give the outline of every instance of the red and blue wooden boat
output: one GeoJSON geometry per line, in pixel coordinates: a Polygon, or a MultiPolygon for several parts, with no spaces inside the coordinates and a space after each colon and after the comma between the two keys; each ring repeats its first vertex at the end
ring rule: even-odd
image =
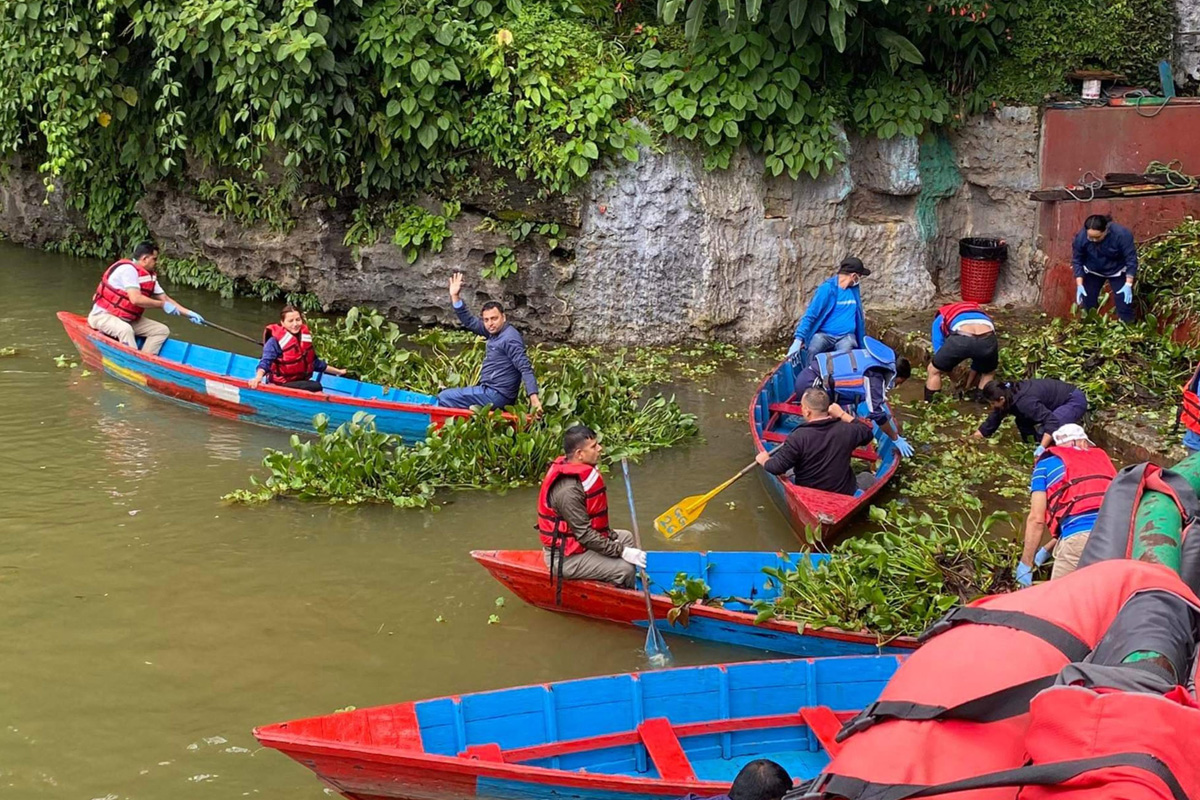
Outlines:
{"type": "Polygon", "coordinates": [[[253,731],[260,743],[283,752],[315,772],[325,785],[353,800],[514,800],[644,800],[724,793],[743,764],[766,757],[782,765],[797,782],[817,776],[837,748],[832,737],[849,715],[875,700],[899,664],[900,657],[885,655],[779,661],[695,667],[574,680],[370,708],[265,726],[253,731]]]}
{"type": "Polygon", "coordinates": [[[252,390],[247,383],[254,376],[259,359],[169,338],[157,356],[132,349],[89,327],[84,317],[68,312],[59,312],[57,316],[86,364],[145,391],[221,417],[302,432],[313,430],[313,416],[324,413],[332,428],[351,420],[360,411],[373,415],[378,430],[400,436],[407,442],[423,440],[431,424],[440,427],[450,418],[470,416],[471,411],[436,407],[435,397],[326,374],[321,377],[324,392],[307,392],[264,384],[252,390]]]}
{"type": "MultiPolygon", "coordinates": [[[[816,629],[791,620],[774,619],[755,624],[756,614],[744,600],[770,599],[778,595],[779,585],[763,573],[763,568],[792,569],[805,560],[815,565],[830,556],[822,554],[754,552],[689,552],[655,551],[647,554],[647,573],[652,585],[656,626],[661,632],[801,657],[815,657],[903,652],[918,646],[914,638],[904,637],[881,641],[876,634],[827,628],[816,629]],[[722,606],[693,604],[688,610],[686,624],[682,618],[673,625],[666,618],[674,603],[661,591],[672,587],[678,573],[705,580],[713,597],[741,597],[722,606]]],[[[557,604],[541,549],[529,550],[473,551],[470,555],[519,598],[540,608],[647,628],[645,601],[641,589],[632,590],[594,581],[565,581],[562,588],[561,604],[557,604]]]]}
{"type": "MultiPolygon", "coordinates": [[[[819,543],[825,547],[832,547],[846,537],[845,528],[856,513],[867,508],[895,474],[899,463],[899,454],[888,437],[877,435],[875,445],[855,451],[854,457],[865,468],[873,463],[876,479],[873,485],[851,496],[798,486],[785,477],[778,477],[758,469],[769,495],[790,523],[798,538],[806,544],[819,543]]],[[[799,401],[794,395],[795,369],[785,360],[764,378],[749,406],[749,421],[756,452],[776,446],[785,440],[790,432],[803,423],[799,401]]]]}

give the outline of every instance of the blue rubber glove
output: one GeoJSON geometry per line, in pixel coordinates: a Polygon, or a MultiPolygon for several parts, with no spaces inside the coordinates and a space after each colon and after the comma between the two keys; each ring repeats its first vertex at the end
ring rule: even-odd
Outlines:
{"type": "Polygon", "coordinates": [[[206,322],[204,318],[197,312],[191,311],[188,316],[191,322],[198,325],[202,325],[206,322]]]}
{"type": "Polygon", "coordinates": [[[1049,559],[1051,554],[1050,550],[1045,547],[1042,547],[1035,553],[1034,562],[1035,567],[1041,567],[1049,559]]]}
{"type": "Polygon", "coordinates": [[[1035,448],[1034,455],[1035,459],[1040,457],[1046,450],[1045,446],[1039,445],[1035,448]]]}
{"type": "Polygon", "coordinates": [[[909,458],[913,456],[914,450],[904,437],[899,437],[892,441],[894,445],[900,453],[902,457],[909,458]]]}
{"type": "Polygon", "coordinates": [[[1132,284],[1126,283],[1117,293],[1123,297],[1125,304],[1131,304],[1133,297],[1133,289],[1132,284]]]}
{"type": "Polygon", "coordinates": [[[804,348],[803,340],[799,339],[794,339],[785,356],[789,358],[804,348]]]}
{"type": "Polygon", "coordinates": [[[1076,291],[1076,296],[1075,305],[1081,306],[1087,296],[1086,291],[1083,285],[1078,285],[1076,291]]]}
{"type": "Polygon", "coordinates": [[[1023,587],[1028,587],[1032,585],[1033,569],[1029,566],[1022,562],[1018,562],[1016,569],[1016,580],[1019,585],[1023,587]]]}
{"type": "Polygon", "coordinates": [[[165,302],[163,306],[163,310],[170,315],[178,315],[180,312],[178,307],[173,303],[169,302],[165,302]]]}

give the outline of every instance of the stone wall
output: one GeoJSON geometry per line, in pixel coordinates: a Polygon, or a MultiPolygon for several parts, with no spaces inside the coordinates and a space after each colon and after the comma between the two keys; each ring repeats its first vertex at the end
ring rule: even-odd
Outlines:
{"type": "Polygon", "coordinates": [[[1177,20],[1174,37],[1174,76],[1177,83],[1194,87],[1200,84],[1200,0],[1175,0],[1177,20]]]}
{"type": "MultiPolygon", "coordinates": [[[[262,228],[247,229],[218,216],[189,194],[167,185],[154,188],[138,206],[167,254],[208,259],[230,276],[273,279],[286,289],[314,291],[331,310],[368,302],[398,320],[451,322],[445,286],[449,273],[458,268],[467,274],[466,297],[475,304],[488,297],[502,300],[519,326],[536,336],[577,342],[666,343],[709,337],[746,344],[780,340],[787,335],[814,289],[846,254],[858,255],[873,271],[862,289],[868,307],[923,308],[940,295],[957,291],[957,238],[966,235],[998,235],[1010,242],[1010,261],[1003,274],[998,302],[1034,302],[1040,265],[1032,249],[1036,209],[1022,195],[1036,186],[1037,113],[1031,109],[1006,109],[971,121],[949,138],[961,182],[935,203],[936,232],[917,222],[922,196],[921,146],[913,139],[846,140],[847,163],[819,179],[766,178],[760,157],[743,152],[726,171],[705,172],[698,156],[683,149],[662,153],[643,151],[641,160],[596,172],[578,195],[563,202],[564,238],[553,252],[536,240],[516,246],[520,272],[503,282],[482,279],[480,272],[509,241],[504,235],[479,230],[488,202],[466,203],[441,254],[424,254],[410,266],[397,248],[385,242],[354,252],[343,244],[350,213],[318,201],[309,202],[294,229],[284,235],[262,228]]],[[[37,246],[65,235],[73,220],[61,204],[44,206],[40,179],[18,166],[0,188],[0,229],[9,239],[37,246]]]]}

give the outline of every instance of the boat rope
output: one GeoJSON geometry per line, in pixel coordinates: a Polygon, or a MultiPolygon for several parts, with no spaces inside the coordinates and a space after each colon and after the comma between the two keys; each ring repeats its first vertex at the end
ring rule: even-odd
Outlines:
{"type": "Polygon", "coordinates": [[[1158,161],[1151,161],[1143,173],[1149,175],[1162,175],[1166,177],[1168,186],[1179,188],[1193,188],[1200,184],[1200,180],[1195,176],[1182,172],[1182,160],[1175,159],[1165,163],[1158,161]]]}
{"type": "Polygon", "coordinates": [[[1064,191],[1075,200],[1081,202],[1091,202],[1095,197],[1095,191],[1103,186],[1104,180],[1096,176],[1093,171],[1089,170],[1084,173],[1079,184],[1064,187],[1064,191]],[[1072,190],[1087,190],[1088,197],[1081,196],[1072,190]]]}

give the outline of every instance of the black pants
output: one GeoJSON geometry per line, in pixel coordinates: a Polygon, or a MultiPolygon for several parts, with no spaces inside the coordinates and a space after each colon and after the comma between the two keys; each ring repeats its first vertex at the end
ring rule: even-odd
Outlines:
{"type": "Polygon", "coordinates": [[[950,373],[964,360],[971,359],[971,369],[981,375],[989,374],[995,372],[998,366],[998,341],[994,332],[979,336],[972,336],[960,334],[950,334],[932,357],[932,364],[939,372],[950,373]]]}
{"type": "Polygon", "coordinates": [[[1105,282],[1109,284],[1118,318],[1124,322],[1134,322],[1134,310],[1132,304],[1126,303],[1119,291],[1126,285],[1126,278],[1124,273],[1117,276],[1107,277],[1089,273],[1085,273],[1083,277],[1083,287],[1086,293],[1081,309],[1094,309],[1099,306],[1100,294],[1105,282]]]}
{"type": "Polygon", "coordinates": [[[323,386],[319,381],[309,380],[297,380],[281,384],[282,387],[292,389],[311,392],[319,392],[323,391],[323,386]]]}

